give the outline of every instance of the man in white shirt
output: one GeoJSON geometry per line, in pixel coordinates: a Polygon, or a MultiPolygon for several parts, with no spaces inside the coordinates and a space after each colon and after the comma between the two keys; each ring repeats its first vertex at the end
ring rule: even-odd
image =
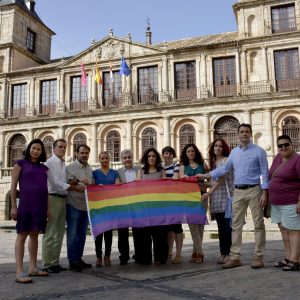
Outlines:
{"type": "Polygon", "coordinates": [[[48,182],[49,202],[52,214],[51,218],[48,222],[42,243],[42,254],[44,270],[50,273],[58,273],[67,269],[62,267],[59,265],[59,259],[65,230],[66,210],[66,197],[68,189],[80,192],[84,191],[85,187],[77,184],[77,182],[66,183],[66,166],[63,158],[65,155],[67,144],[64,139],[59,139],[53,142],[53,156],[48,159],[45,164],[48,168],[48,182]]]}
{"type": "MultiPolygon", "coordinates": [[[[136,180],[136,175],[139,168],[138,167],[133,165],[133,154],[131,150],[126,149],[121,152],[121,159],[124,167],[121,168],[117,170],[121,183],[127,183],[132,182],[136,180]]],[[[118,247],[120,254],[119,258],[120,260],[120,265],[125,265],[127,264],[129,259],[130,259],[129,252],[129,232],[128,228],[122,228],[118,229],[118,247]]]]}

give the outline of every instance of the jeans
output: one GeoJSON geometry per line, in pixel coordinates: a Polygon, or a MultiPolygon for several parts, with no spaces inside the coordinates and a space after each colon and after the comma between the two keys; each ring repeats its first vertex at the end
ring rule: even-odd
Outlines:
{"type": "Polygon", "coordinates": [[[87,211],[79,210],[68,204],[67,207],[66,222],[67,220],[67,253],[68,259],[70,264],[74,263],[78,263],[81,259],[83,255],[84,248],[86,239],[86,233],[88,225],[88,216],[87,211]]]}
{"type": "Polygon", "coordinates": [[[225,216],[225,212],[220,212],[222,213],[214,213],[217,223],[218,226],[219,242],[220,251],[221,255],[228,255],[230,254],[231,240],[231,219],[226,219],[225,216]]]}

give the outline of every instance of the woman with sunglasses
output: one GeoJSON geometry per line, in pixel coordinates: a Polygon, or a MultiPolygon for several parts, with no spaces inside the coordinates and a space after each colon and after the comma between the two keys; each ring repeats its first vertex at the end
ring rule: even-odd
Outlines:
{"type": "Polygon", "coordinates": [[[285,258],[274,265],[275,267],[282,268],[283,271],[290,271],[299,270],[300,244],[300,155],[293,151],[291,139],[288,135],[282,135],[277,138],[278,153],[273,162],[269,174],[270,181],[269,190],[269,197],[272,205],[271,212],[272,222],[278,224],[282,237],[285,249],[285,258]]]}

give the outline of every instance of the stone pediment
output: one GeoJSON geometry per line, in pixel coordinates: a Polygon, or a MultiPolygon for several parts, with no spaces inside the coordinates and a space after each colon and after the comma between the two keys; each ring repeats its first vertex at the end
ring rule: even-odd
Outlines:
{"type": "Polygon", "coordinates": [[[121,60],[122,54],[126,58],[131,58],[131,59],[149,55],[160,55],[166,52],[164,50],[155,46],[138,43],[133,42],[128,39],[122,39],[110,36],[100,41],[93,43],[89,48],[83,51],[77,55],[66,61],[62,66],[66,67],[77,66],[82,62],[84,65],[93,64],[98,60],[99,65],[103,62],[107,63],[121,60]]]}

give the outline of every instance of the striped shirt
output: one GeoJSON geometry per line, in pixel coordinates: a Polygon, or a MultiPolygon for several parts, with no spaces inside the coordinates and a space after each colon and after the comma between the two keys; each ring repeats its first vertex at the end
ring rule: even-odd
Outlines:
{"type": "Polygon", "coordinates": [[[179,173],[179,167],[180,167],[178,163],[177,162],[173,162],[172,164],[167,166],[163,165],[163,168],[165,172],[167,178],[172,178],[175,173],[179,173]]]}

